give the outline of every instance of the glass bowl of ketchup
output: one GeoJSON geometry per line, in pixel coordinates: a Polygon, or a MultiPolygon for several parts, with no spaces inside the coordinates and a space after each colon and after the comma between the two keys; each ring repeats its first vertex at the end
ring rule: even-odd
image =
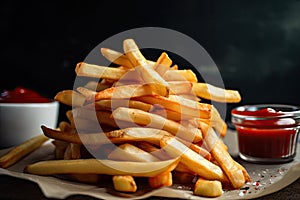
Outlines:
{"type": "Polygon", "coordinates": [[[292,161],[296,154],[298,135],[300,127],[300,108],[292,105],[274,104],[259,104],[257,105],[248,105],[237,107],[231,110],[231,120],[234,125],[238,135],[238,139],[239,155],[243,160],[256,163],[282,163],[292,161]]]}
{"type": "Polygon", "coordinates": [[[39,93],[33,90],[26,88],[22,87],[18,87],[13,90],[2,90],[0,98],[0,149],[11,147],[20,144],[25,141],[39,134],[42,134],[41,125],[46,125],[55,129],[57,125],[58,116],[59,112],[59,104],[58,102],[40,95],[39,93]]]}

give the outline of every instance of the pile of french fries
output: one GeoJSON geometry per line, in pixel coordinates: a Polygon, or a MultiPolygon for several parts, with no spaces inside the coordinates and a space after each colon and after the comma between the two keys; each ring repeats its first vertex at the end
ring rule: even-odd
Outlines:
{"type": "Polygon", "coordinates": [[[78,63],[75,70],[77,77],[90,77],[85,84],[74,89],[61,91],[56,94],[55,100],[70,107],[66,114],[68,120],[60,122],[58,129],[52,129],[42,125],[43,134],[51,139],[55,147],[55,160],[42,161],[28,165],[24,172],[40,175],[54,175],[63,174],[68,176],[73,180],[91,183],[98,183],[103,175],[111,177],[112,185],[116,191],[125,192],[135,192],[140,189],[135,179],[142,177],[152,189],[172,185],[176,181],[180,184],[193,184],[193,193],[200,196],[213,197],[221,196],[225,189],[238,189],[251,180],[245,168],[235,161],[230,155],[222,139],[226,134],[227,126],[216,109],[212,104],[201,102],[202,99],[226,103],[236,103],[242,100],[238,91],[224,89],[205,83],[200,83],[192,70],[182,70],[173,62],[166,52],[162,52],[156,61],[146,59],[133,39],[124,39],[123,44],[124,53],[106,48],[101,48],[102,55],[118,67],[101,66],[83,62],[78,63]]]}

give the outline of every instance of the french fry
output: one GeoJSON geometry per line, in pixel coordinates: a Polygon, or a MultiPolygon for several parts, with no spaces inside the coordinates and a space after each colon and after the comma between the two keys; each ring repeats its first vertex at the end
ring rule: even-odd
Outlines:
{"type": "Polygon", "coordinates": [[[60,160],[53,160],[41,161],[25,166],[24,172],[37,175],[44,175],[67,174],[95,174],[118,175],[129,175],[137,177],[154,177],[166,171],[171,171],[175,168],[179,161],[179,158],[177,158],[165,161],[147,162],[138,162],[103,160],[99,160],[91,158],[89,159],[60,160]]]}
{"type": "Polygon", "coordinates": [[[94,108],[97,110],[107,110],[111,111],[119,107],[125,107],[134,108],[142,110],[147,111],[147,112],[153,109],[153,106],[150,104],[145,103],[140,101],[129,99],[103,99],[105,100],[100,100],[85,106],[87,108],[94,108]]]}
{"type": "Polygon", "coordinates": [[[210,128],[206,134],[205,137],[205,142],[207,146],[211,149],[211,153],[228,177],[233,188],[238,188],[242,187],[245,183],[245,179],[243,171],[240,167],[235,164],[235,162],[228,152],[224,147],[224,143],[218,138],[213,129],[210,128]]]}
{"type": "Polygon", "coordinates": [[[63,159],[64,157],[65,152],[67,147],[69,144],[69,143],[64,141],[58,140],[53,140],[52,143],[55,147],[55,158],[58,159],[63,159]]]}
{"type": "Polygon", "coordinates": [[[203,98],[215,101],[220,102],[237,103],[241,101],[241,97],[238,91],[236,90],[227,90],[205,83],[193,82],[193,90],[195,94],[201,98],[203,98]]]}
{"type": "Polygon", "coordinates": [[[200,98],[192,94],[178,94],[178,96],[184,98],[195,101],[199,102],[202,100],[200,98]]]}
{"type": "Polygon", "coordinates": [[[214,180],[207,180],[200,178],[199,177],[196,183],[193,191],[195,195],[209,197],[218,197],[222,195],[223,194],[222,185],[220,181],[214,180]]]}
{"type": "Polygon", "coordinates": [[[100,82],[100,83],[96,81],[90,81],[84,85],[85,88],[98,92],[108,88],[112,86],[112,84],[105,82],[107,83],[103,82],[105,83],[100,82]]]}
{"type": "Polygon", "coordinates": [[[72,110],[68,110],[67,112],[66,110],[66,116],[68,119],[70,123],[71,128],[75,128],[75,124],[72,110]]]}
{"type": "MultiPolygon", "coordinates": [[[[121,145],[110,153],[108,156],[109,159],[116,160],[143,162],[152,162],[159,161],[159,159],[158,159],[151,154],[135,146],[128,143],[126,143],[121,145]]],[[[172,176],[171,172],[167,171],[154,177],[149,177],[148,179],[149,185],[153,188],[157,188],[165,186],[171,186],[173,182],[172,181],[172,176]]],[[[128,181],[128,177],[124,178],[126,179],[124,184],[127,185],[128,181]]],[[[123,179],[123,176],[119,178],[123,179]]],[[[131,188],[127,186],[126,186],[126,188],[131,188]]],[[[130,183],[129,186],[131,185],[130,183]]],[[[120,187],[119,190],[121,189],[120,187]]]]}
{"type": "Polygon", "coordinates": [[[71,154],[71,159],[80,159],[81,157],[81,144],[76,144],[72,143],[70,144],[71,154]]]}
{"type": "MultiPolygon", "coordinates": [[[[94,97],[90,96],[91,97],[87,99],[90,101],[97,101],[105,99],[114,99],[112,98],[119,99],[126,99],[148,95],[153,95],[157,93],[159,93],[160,92],[156,90],[152,90],[151,84],[147,84],[143,85],[126,85],[115,87],[108,88],[95,94],[94,97]]],[[[157,88],[158,90],[160,89],[158,88],[157,88]]]]}
{"type": "Polygon", "coordinates": [[[90,97],[94,97],[97,93],[97,92],[84,87],[79,87],[78,86],[77,91],[85,97],[87,98],[90,97]]]}
{"type": "Polygon", "coordinates": [[[182,114],[175,111],[170,110],[166,109],[159,105],[155,104],[153,105],[154,109],[150,111],[152,112],[151,113],[164,117],[168,119],[176,122],[180,122],[184,120],[189,120],[194,118],[191,116],[182,114]]]}
{"type": "Polygon", "coordinates": [[[91,64],[83,62],[79,62],[76,67],[75,70],[77,76],[84,76],[96,78],[100,78],[114,80],[119,80],[126,72],[126,70],[118,68],[108,67],[96,65],[91,64]]]}
{"type": "MultiPolygon", "coordinates": [[[[150,153],[154,156],[161,160],[166,160],[170,159],[170,155],[169,157],[166,152],[161,149],[158,148],[154,146],[154,144],[148,142],[142,141],[138,142],[137,141],[134,145],[143,150],[150,153]]],[[[178,166],[180,164],[179,162],[178,166]]]]}
{"type": "Polygon", "coordinates": [[[165,131],[156,129],[148,128],[131,128],[121,129],[103,133],[84,133],[64,132],[57,130],[52,129],[45,126],[41,127],[46,136],[50,138],[63,141],[77,144],[92,145],[97,145],[97,146],[109,143],[123,143],[132,142],[147,141],[155,145],[159,145],[161,139],[166,136],[171,137],[172,135],[165,131]]]}
{"type": "Polygon", "coordinates": [[[208,118],[211,114],[209,113],[212,109],[213,106],[211,104],[203,103],[202,103],[188,99],[182,97],[177,95],[169,95],[168,99],[170,99],[170,101],[178,102],[182,107],[184,109],[190,110],[194,110],[194,112],[189,115],[191,115],[198,118],[208,118]]]}
{"type": "Polygon", "coordinates": [[[67,146],[63,155],[63,158],[64,160],[68,160],[72,159],[72,153],[71,144],[73,143],[69,143],[67,146]]]}
{"type": "Polygon", "coordinates": [[[191,143],[188,142],[179,138],[176,139],[178,140],[185,145],[195,152],[203,157],[208,160],[211,160],[211,154],[205,149],[195,144],[191,143]]]}
{"type": "Polygon", "coordinates": [[[189,116],[193,118],[199,118],[201,115],[201,118],[210,118],[211,116],[211,107],[213,107],[209,104],[205,104],[197,102],[193,102],[189,105],[190,104],[183,102],[185,101],[178,101],[183,98],[181,98],[177,96],[172,98],[168,98],[157,95],[150,95],[146,96],[142,96],[135,98],[134,99],[150,104],[154,105],[154,104],[162,106],[164,109],[173,111],[185,116],[189,116]]]}
{"type": "Polygon", "coordinates": [[[183,94],[191,94],[193,85],[191,82],[187,81],[169,81],[168,84],[169,82],[170,90],[170,94],[176,95],[183,94]]]}
{"type": "Polygon", "coordinates": [[[74,129],[72,128],[70,123],[65,121],[62,121],[60,122],[58,128],[59,126],[59,130],[64,131],[70,131],[74,129]]]}
{"type": "Polygon", "coordinates": [[[114,50],[107,48],[101,48],[101,54],[111,62],[130,69],[131,68],[133,68],[133,66],[129,59],[123,54],[114,50]]]}
{"type": "Polygon", "coordinates": [[[160,92],[159,94],[163,96],[167,96],[168,94],[169,86],[167,82],[150,66],[149,65],[147,61],[142,54],[139,49],[134,40],[130,39],[126,39],[123,41],[123,45],[124,51],[131,62],[135,67],[135,68],[139,75],[145,82],[146,83],[151,84],[150,87],[160,92]]]}
{"type": "MultiPolygon", "coordinates": [[[[127,56],[117,51],[107,48],[101,48],[101,52],[103,56],[113,63],[117,64],[126,68],[130,69],[134,67],[133,65],[127,57],[127,56]]],[[[155,64],[156,63],[150,60],[147,60],[147,63],[150,65],[154,66],[155,64]]]]}
{"type": "Polygon", "coordinates": [[[141,125],[164,130],[170,132],[170,133],[188,141],[198,142],[202,140],[202,135],[200,129],[196,128],[186,128],[180,124],[171,120],[169,120],[161,116],[146,112],[141,110],[121,107],[120,107],[113,111],[112,116],[113,116],[115,120],[121,120],[135,123],[141,125]]]}
{"type": "MultiPolygon", "coordinates": [[[[118,128],[118,126],[114,120],[109,116],[111,116],[111,112],[109,111],[97,111],[95,112],[94,110],[83,108],[85,107],[80,107],[82,108],[76,108],[72,110],[73,114],[73,116],[75,119],[75,120],[77,127],[79,123],[82,122],[82,120],[79,122],[78,119],[85,119],[93,123],[94,121],[96,126],[99,122],[99,124],[102,125],[104,124],[113,127],[118,128]]],[[[79,126],[83,127],[86,125],[81,125],[79,126]]]]}
{"type": "Polygon", "coordinates": [[[114,160],[127,161],[146,162],[151,162],[158,161],[160,160],[149,153],[135,146],[128,143],[123,143],[125,144],[120,145],[116,148],[108,155],[108,159],[114,160]]]}
{"type": "Polygon", "coordinates": [[[83,105],[85,101],[85,97],[79,93],[75,91],[71,90],[64,90],[59,92],[55,95],[54,100],[58,101],[66,105],[75,107],[79,107],[83,105]]]}
{"type": "Polygon", "coordinates": [[[212,115],[211,117],[212,125],[215,129],[221,136],[222,137],[224,138],[226,136],[227,130],[227,124],[225,122],[221,117],[217,109],[213,106],[212,109],[212,115]]]}
{"type": "Polygon", "coordinates": [[[49,138],[44,135],[40,135],[33,137],[17,146],[13,147],[9,152],[4,155],[0,157],[0,167],[3,168],[7,168],[13,165],[21,159],[37,149],[49,139],[49,138]]]}
{"type": "Polygon", "coordinates": [[[161,146],[169,155],[173,157],[177,157],[180,156],[181,160],[180,162],[190,169],[192,171],[208,180],[218,180],[222,182],[227,182],[227,178],[220,167],[210,162],[192,150],[187,147],[176,139],[177,138],[164,137],[161,141],[161,146]]]}
{"type": "Polygon", "coordinates": [[[158,59],[154,66],[154,70],[158,72],[157,73],[161,76],[163,76],[166,71],[169,70],[171,65],[172,65],[172,61],[169,57],[165,52],[163,52],[158,59]]]}
{"type": "Polygon", "coordinates": [[[190,170],[187,166],[180,162],[179,164],[178,162],[178,164],[174,170],[174,172],[180,172],[185,173],[181,175],[185,176],[183,175],[185,174],[189,174],[194,176],[197,175],[195,172],[190,170]]]}
{"type": "Polygon", "coordinates": [[[185,81],[194,82],[196,83],[198,81],[196,76],[193,72],[192,70],[169,70],[164,73],[163,78],[167,81],[185,81]]]}
{"type": "Polygon", "coordinates": [[[172,70],[178,70],[178,65],[174,64],[176,65],[174,65],[171,67],[169,68],[172,70]]]}
{"type": "Polygon", "coordinates": [[[121,175],[116,175],[112,177],[113,183],[113,185],[115,190],[122,192],[136,192],[137,188],[136,182],[132,176],[127,175],[119,176],[121,175]]]}
{"type": "Polygon", "coordinates": [[[250,182],[251,180],[251,178],[247,171],[242,165],[235,161],[235,165],[241,170],[242,170],[243,174],[244,174],[245,182],[250,182]]]}
{"type": "Polygon", "coordinates": [[[148,182],[151,188],[157,188],[171,186],[173,184],[172,173],[169,171],[165,171],[167,172],[164,172],[154,177],[150,177],[148,178],[148,182]]]}

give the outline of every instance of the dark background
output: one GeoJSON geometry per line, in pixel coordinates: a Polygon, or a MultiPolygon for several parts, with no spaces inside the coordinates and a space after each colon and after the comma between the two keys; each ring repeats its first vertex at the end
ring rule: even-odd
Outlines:
{"type": "Polygon", "coordinates": [[[253,1],[218,1],[214,0],[200,1],[158,1],[111,1],[76,1],[1,1],[0,6],[1,38],[1,74],[0,89],[12,89],[18,86],[24,86],[35,90],[45,96],[52,98],[59,91],[66,89],[72,89],[75,76],[74,70],[77,63],[84,60],[90,51],[104,40],[118,33],[129,29],[149,26],[169,28],[186,34],[203,46],[217,65],[221,73],[226,88],[239,90],[242,96],[242,102],[234,105],[228,104],[228,110],[240,104],[269,103],[279,103],[299,105],[300,89],[298,80],[300,69],[300,1],[291,0],[253,1]]]}

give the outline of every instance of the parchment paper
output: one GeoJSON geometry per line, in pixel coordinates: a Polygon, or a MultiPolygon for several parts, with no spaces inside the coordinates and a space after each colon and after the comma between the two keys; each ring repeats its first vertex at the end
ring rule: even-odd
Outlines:
{"type": "MultiPolygon", "coordinates": [[[[53,177],[40,176],[23,173],[23,170],[26,165],[43,160],[55,159],[53,154],[54,146],[49,142],[43,145],[43,146],[20,161],[8,169],[0,169],[0,174],[3,174],[24,179],[30,180],[37,183],[46,197],[63,199],[71,195],[81,194],[82,195],[87,195],[101,199],[143,199],[151,196],[155,196],[188,199],[209,199],[193,195],[191,190],[185,190],[179,185],[152,190],[141,190],[133,194],[126,194],[115,192],[110,188],[102,188],[98,186],[68,181],[53,177]]],[[[298,145],[296,158],[291,162],[283,164],[273,165],[261,165],[244,162],[240,162],[247,170],[253,182],[246,183],[244,187],[238,190],[224,191],[222,196],[214,199],[248,199],[260,197],[277,191],[289,185],[300,177],[300,145],[298,145]]],[[[236,133],[230,131],[224,139],[224,142],[228,145],[230,154],[235,157],[237,153],[236,133]]],[[[10,149],[0,150],[0,156],[9,150],[10,149]]]]}

